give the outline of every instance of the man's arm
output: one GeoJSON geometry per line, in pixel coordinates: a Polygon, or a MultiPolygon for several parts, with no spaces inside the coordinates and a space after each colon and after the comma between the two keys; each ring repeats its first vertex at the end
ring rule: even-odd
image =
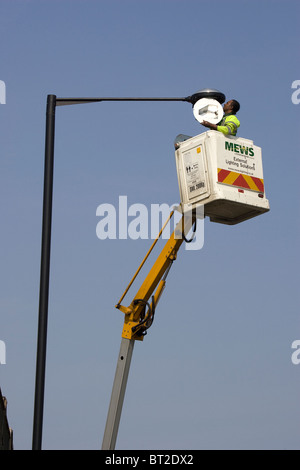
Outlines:
{"type": "Polygon", "coordinates": [[[212,130],[218,130],[217,128],[218,126],[214,124],[212,124],[207,121],[202,121],[201,124],[206,127],[210,128],[212,130]]]}
{"type": "Polygon", "coordinates": [[[236,135],[238,125],[231,121],[227,121],[224,126],[220,126],[213,124],[212,124],[207,121],[202,121],[201,123],[202,125],[211,129],[214,130],[221,132],[225,135],[236,135]]]}

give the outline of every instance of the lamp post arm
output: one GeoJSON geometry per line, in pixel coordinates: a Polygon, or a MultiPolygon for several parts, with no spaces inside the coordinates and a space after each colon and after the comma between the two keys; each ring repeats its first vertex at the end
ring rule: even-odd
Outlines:
{"type": "Polygon", "coordinates": [[[69,97],[71,98],[56,98],[56,106],[62,106],[78,104],[86,104],[95,102],[116,101],[129,101],[133,102],[146,101],[156,101],[160,102],[184,101],[190,102],[189,97],[185,98],[179,97],[103,97],[79,98],[75,98],[69,97]]]}

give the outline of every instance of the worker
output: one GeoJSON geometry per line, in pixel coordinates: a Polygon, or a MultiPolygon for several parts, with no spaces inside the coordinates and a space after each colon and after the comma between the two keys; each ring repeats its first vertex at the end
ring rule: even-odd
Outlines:
{"type": "Polygon", "coordinates": [[[237,130],[240,125],[239,121],[235,115],[240,109],[240,105],[238,101],[232,99],[223,105],[224,115],[221,121],[217,124],[212,124],[207,121],[202,121],[201,124],[206,127],[210,128],[210,129],[222,132],[225,135],[231,135],[236,136],[237,130]]]}

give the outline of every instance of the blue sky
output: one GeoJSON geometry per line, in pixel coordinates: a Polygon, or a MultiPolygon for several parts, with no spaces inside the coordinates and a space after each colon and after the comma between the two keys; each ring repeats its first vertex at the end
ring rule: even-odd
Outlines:
{"type": "MultiPolygon", "coordinates": [[[[1,62],[0,79],[6,83],[6,105],[0,105],[1,171],[1,225],[0,340],[6,344],[6,364],[0,365],[0,386],[8,401],[8,418],[14,431],[15,449],[31,449],[39,284],[46,96],[52,93],[59,97],[84,96],[187,96],[204,87],[216,88],[241,102],[239,134],[262,148],[265,185],[271,212],[233,227],[205,222],[205,242],[201,251],[187,251],[182,248],[172,269],[152,327],[144,341],[135,347],[117,443],[118,449],[299,449],[299,417],[300,365],[293,365],[291,343],[299,338],[299,105],[292,104],[292,82],[299,79],[299,2],[290,0],[207,2],[189,0],[131,1],[1,0],[0,5],[1,62]]],[[[57,108],[50,292],[43,449],[98,449],[101,445],[123,325],[123,314],[113,308],[150,245],[150,240],[98,240],[96,208],[105,202],[117,206],[120,195],[127,195],[129,205],[180,202],[172,141],[178,133],[197,135],[205,130],[194,118],[189,103],[103,103],[57,108]]],[[[127,298],[129,305],[143,277],[139,278],[127,298]]]]}

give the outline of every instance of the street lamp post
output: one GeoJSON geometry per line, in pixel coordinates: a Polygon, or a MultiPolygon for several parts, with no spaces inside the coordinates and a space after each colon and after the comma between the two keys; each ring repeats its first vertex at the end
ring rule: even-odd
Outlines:
{"type": "Polygon", "coordinates": [[[45,147],[44,180],[42,229],[41,254],[40,279],[39,306],[36,365],[35,390],[32,450],[40,450],[42,446],[42,438],[45,382],[47,338],[48,312],[49,286],[50,266],[51,238],[52,212],[53,186],[54,152],[55,126],[55,119],[56,107],[77,104],[85,104],[106,101],[176,101],[189,102],[194,106],[199,99],[206,98],[213,98],[217,100],[222,104],[225,100],[225,96],[217,90],[209,89],[204,89],[184,98],[170,98],[166,97],[158,98],[133,97],[123,98],[58,98],[52,94],[47,96],[45,147]]]}
{"type": "Polygon", "coordinates": [[[39,313],[36,366],[35,400],[34,409],[33,438],[32,446],[33,450],[40,450],[42,442],[43,409],[44,399],[45,377],[46,355],[47,332],[48,316],[49,283],[50,265],[51,234],[52,216],[53,182],[54,152],[55,121],[56,99],[56,95],[48,95],[47,103],[46,120],[45,154],[44,173],[43,215],[42,226],[42,238],[41,257],[40,280],[39,313]]]}

